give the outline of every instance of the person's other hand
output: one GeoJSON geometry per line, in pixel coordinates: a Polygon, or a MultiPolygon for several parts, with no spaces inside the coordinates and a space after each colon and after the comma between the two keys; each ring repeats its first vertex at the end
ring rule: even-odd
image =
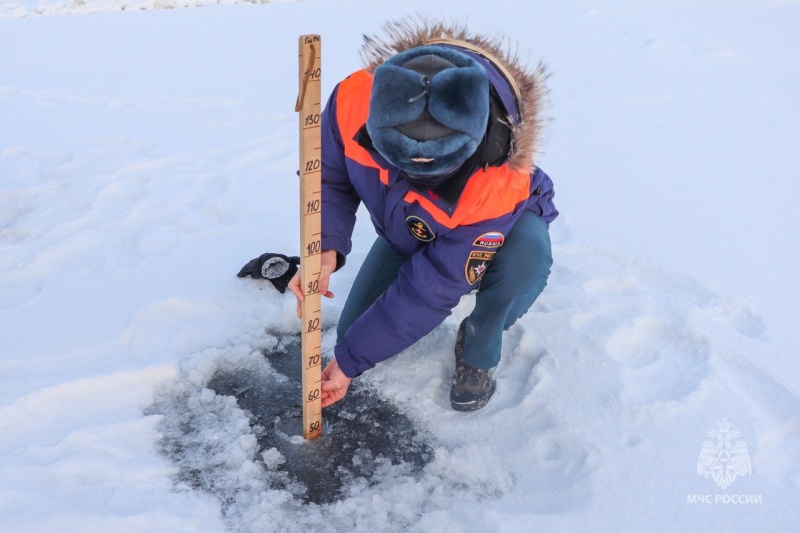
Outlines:
{"type": "MultiPolygon", "coordinates": [[[[321,295],[329,298],[333,298],[334,294],[328,290],[330,281],[330,277],[336,267],[337,261],[336,251],[332,250],[322,251],[321,258],[321,266],[319,280],[319,291],[321,295]]],[[[305,296],[302,286],[301,272],[299,269],[289,282],[288,288],[297,297],[297,315],[300,319],[302,315],[302,306],[305,296]]]]}
{"type": "Polygon", "coordinates": [[[335,358],[322,370],[321,379],[321,405],[323,408],[331,405],[344,398],[346,394],[352,379],[343,374],[335,358]]]}

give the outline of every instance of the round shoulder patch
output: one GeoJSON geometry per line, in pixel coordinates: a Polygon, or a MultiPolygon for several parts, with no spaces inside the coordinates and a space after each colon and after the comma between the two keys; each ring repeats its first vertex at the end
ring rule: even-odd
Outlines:
{"type": "Polygon", "coordinates": [[[416,216],[408,216],[406,220],[407,227],[413,236],[417,239],[424,242],[431,242],[435,237],[435,235],[426,221],[416,216]]]}

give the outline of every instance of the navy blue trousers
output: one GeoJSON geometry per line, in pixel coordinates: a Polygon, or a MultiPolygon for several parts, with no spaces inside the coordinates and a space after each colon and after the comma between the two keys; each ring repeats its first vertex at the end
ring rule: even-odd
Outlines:
{"type": "MultiPolygon", "coordinates": [[[[480,282],[475,308],[466,320],[464,359],[469,366],[488,369],[496,366],[500,360],[503,332],[512,326],[530,307],[545,287],[552,263],[551,243],[546,223],[538,215],[526,210],[509,232],[503,245],[494,256],[480,282]]],[[[341,314],[337,329],[338,341],[342,340],[347,330],[397,278],[399,270],[411,257],[393,251],[380,236],[373,245],[356,277],[341,314]]]]}

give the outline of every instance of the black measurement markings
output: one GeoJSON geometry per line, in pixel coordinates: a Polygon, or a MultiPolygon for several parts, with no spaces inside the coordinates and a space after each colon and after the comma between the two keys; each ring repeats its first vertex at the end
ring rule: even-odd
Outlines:
{"type": "MultiPolygon", "coordinates": [[[[320,199],[314,199],[307,202],[306,207],[306,212],[302,215],[306,216],[313,215],[320,215],[321,201],[320,199]]],[[[315,192],[310,195],[320,194],[319,192],[315,192]]]]}
{"type": "MultiPolygon", "coordinates": [[[[307,356],[308,361],[306,369],[307,368],[311,368],[322,365],[321,364],[321,356],[319,352],[318,350],[317,353],[307,356]]],[[[319,350],[319,348],[316,349],[319,350]]]]}
{"type": "MultiPolygon", "coordinates": [[[[310,295],[315,294],[319,292],[319,280],[317,279],[307,283],[307,288],[306,295],[310,295]]],[[[313,276],[317,276],[320,274],[318,273],[314,274],[312,274],[312,278],[313,276]]]]}
{"type": "Polygon", "coordinates": [[[305,117],[303,125],[303,129],[306,130],[322,127],[320,125],[321,120],[321,116],[318,111],[307,115],[305,117]]]}
{"type": "Polygon", "coordinates": [[[312,173],[321,171],[321,162],[319,158],[316,158],[311,160],[306,161],[303,170],[303,174],[306,175],[312,173]]]}
{"type": "Polygon", "coordinates": [[[319,387],[313,389],[309,392],[307,396],[307,401],[304,403],[309,403],[320,399],[321,392],[319,387]]]}
{"type": "MultiPolygon", "coordinates": [[[[321,239],[317,238],[306,245],[306,253],[307,251],[306,257],[310,257],[315,255],[319,255],[321,252],[321,239]]],[[[319,237],[322,233],[319,232],[311,234],[312,237],[319,237]]]]}
{"type": "Polygon", "coordinates": [[[315,255],[319,255],[321,252],[321,241],[318,239],[309,243],[306,247],[306,257],[310,257],[315,255]]]}
{"type": "Polygon", "coordinates": [[[321,67],[317,66],[318,67],[312,67],[310,74],[306,71],[305,75],[309,76],[307,81],[308,83],[317,82],[321,82],[321,67]]]}

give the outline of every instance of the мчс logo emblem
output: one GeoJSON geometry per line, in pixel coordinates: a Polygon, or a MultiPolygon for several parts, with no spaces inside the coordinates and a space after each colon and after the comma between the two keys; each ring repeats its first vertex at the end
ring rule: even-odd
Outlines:
{"type": "Polygon", "coordinates": [[[718,430],[712,430],[707,434],[712,439],[704,442],[698,458],[697,468],[698,476],[711,477],[722,489],[726,489],[736,480],[737,476],[748,476],[751,472],[751,462],[745,443],[740,440],[733,440],[742,435],[724,418],[718,425],[718,430]]]}
{"type": "Polygon", "coordinates": [[[469,256],[465,268],[465,273],[468,284],[473,285],[479,281],[484,274],[495,252],[472,251],[469,256]]]}

